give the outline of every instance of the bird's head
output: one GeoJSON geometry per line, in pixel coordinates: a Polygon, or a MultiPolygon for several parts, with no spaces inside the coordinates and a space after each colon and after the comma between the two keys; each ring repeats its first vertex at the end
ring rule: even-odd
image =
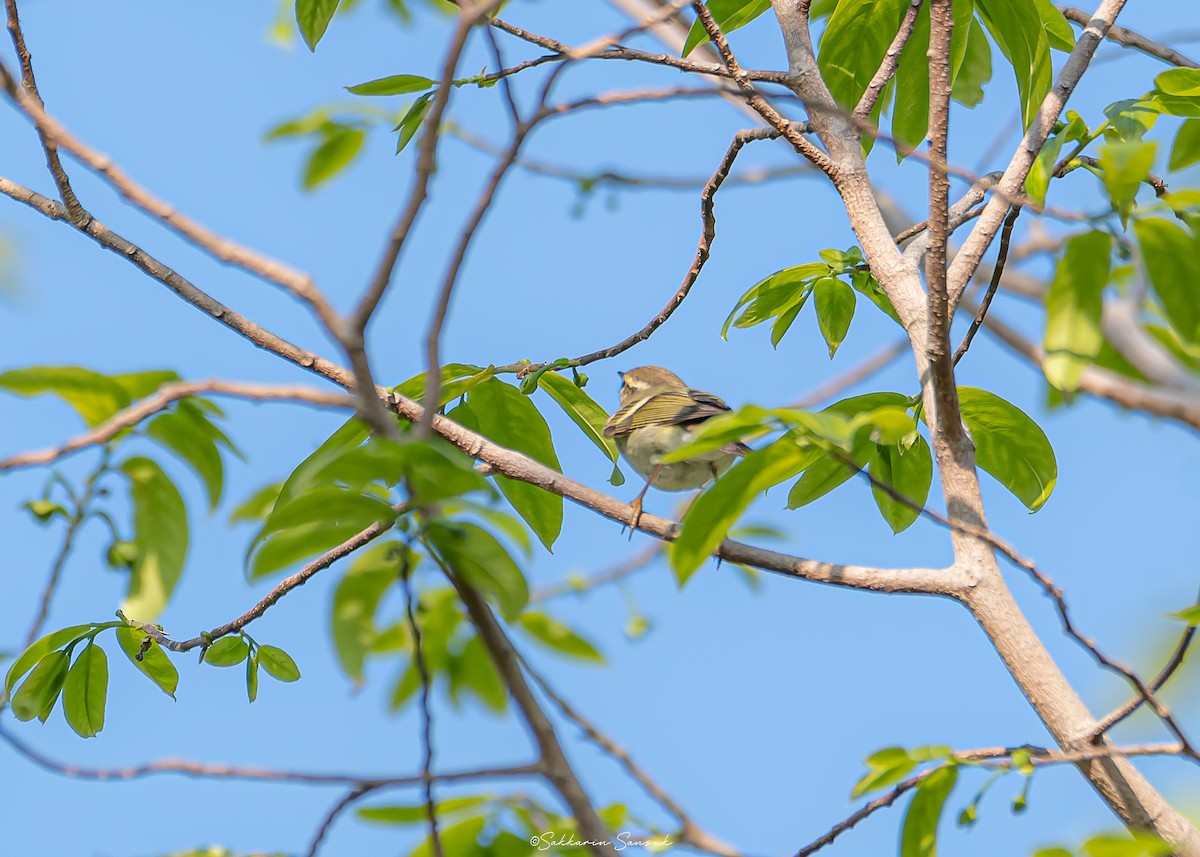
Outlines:
{"type": "Polygon", "coordinates": [[[687,390],[687,385],[674,373],[664,368],[656,366],[644,366],[635,368],[625,372],[618,373],[622,380],[622,385],[620,393],[622,403],[641,396],[652,390],[671,389],[687,390]]]}

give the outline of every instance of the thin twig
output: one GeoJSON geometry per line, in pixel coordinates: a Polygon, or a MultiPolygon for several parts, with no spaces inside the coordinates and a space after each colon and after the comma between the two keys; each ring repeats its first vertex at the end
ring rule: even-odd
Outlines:
{"type": "MultiPolygon", "coordinates": [[[[1129,47],[1177,66],[1188,68],[1200,68],[1199,64],[1172,48],[1150,39],[1125,27],[1113,24],[1105,35],[1106,39],[1122,46],[1129,47]]],[[[1086,26],[1091,20],[1091,15],[1073,6],[1056,6],[1067,20],[1086,26]]]]}
{"type": "Polygon", "coordinates": [[[569,579],[561,582],[540,587],[532,592],[530,599],[531,604],[539,603],[565,596],[580,594],[622,581],[631,575],[647,567],[664,552],[663,542],[653,541],[640,550],[612,567],[580,579],[569,579]]]}
{"type": "Polygon", "coordinates": [[[17,454],[0,460],[0,472],[52,463],[76,451],[108,442],[119,433],[164,410],[176,401],[193,396],[209,394],[227,396],[255,401],[280,401],[299,402],[324,407],[353,407],[353,402],[343,393],[329,392],[296,385],[273,385],[217,380],[195,382],[176,382],[165,384],[154,394],[122,410],[91,430],[75,437],[57,447],[17,454]]]}
{"type": "MultiPolygon", "coordinates": [[[[72,551],[75,538],[80,528],[89,516],[91,501],[97,497],[99,479],[109,471],[109,449],[105,448],[96,467],[86,479],[83,490],[77,498],[71,491],[74,509],[69,518],[67,528],[63,540],[52,564],[50,573],[39,600],[39,608],[25,638],[25,647],[28,647],[41,636],[41,630],[48,616],[52,599],[57,590],[66,562],[72,551]]],[[[0,473],[4,469],[0,461],[0,473]]]]}
{"type": "Polygon", "coordinates": [[[864,119],[869,117],[884,89],[894,76],[898,67],[901,55],[914,30],[916,21],[924,0],[909,0],[909,4],[896,35],[886,51],[883,61],[869,83],[853,113],[857,118],[864,119]]]}
{"type": "Polygon", "coordinates": [[[790,404],[789,407],[804,409],[811,408],[838,395],[847,389],[867,379],[903,355],[909,352],[911,345],[905,336],[880,349],[861,363],[842,374],[818,386],[790,404]]]}
{"type": "MultiPolygon", "coordinates": [[[[21,69],[21,85],[26,95],[41,108],[45,106],[36,82],[30,52],[26,44],[15,0],[5,0],[8,28],[21,69]]],[[[56,143],[40,126],[35,126],[44,153],[48,169],[59,191],[60,197],[73,221],[80,222],[84,219],[85,213],[70,184],[69,178],[62,165],[56,143]]],[[[6,69],[2,75],[8,76],[6,69]]],[[[10,89],[10,95],[15,95],[10,89]]]]}
{"type": "Polygon", "coordinates": [[[976,334],[983,323],[1000,283],[1008,256],[1013,228],[1021,210],[1021,206],[1013,206],[1006,218],[1003,226],[997,258],[988,286],[969,328],[953,357],[953,365],[956,367],[968,350],[976,334]]]}
{"type": "MultiPolygon", "coordinates": [[[[1182,634],[1176,647],[1159,673],[1148,685],[1149,689],[1155,693],[1159,692],[1176,673],[1185,660],[1197,629],[1196,625],[1189,625],[1182,634]]],[[[1137,710],[1147,699],[1138,693],[1100,720],[1091,738],[1094,741],[1137,710]]],[[[1200,596],[1196,603],[1200,606],[1200,596]]]]}
{"type": "Polygon", "coordinates": [[[552,688],[524,657],[518,655],[523,670],[538,687],[542,694],[550,700],[565,718],[576,724],[588,739],[618,763],[635,782],[656,802],[677,821],[687,842],[713,854],[735,857],[739,853],[730,846],[717,840],[697,825],[675,800],[669,795],[635,763],[627,751],[601,732],[552,688]]]}
{"type": "Polygon", "coordinates": [[[421,738],[423,755],[422,768],[424,799],[430,840],[435,857],[443,857],[443,849],[439,833],[433,787],[432,767],[433,763],[433,724],[430,702],[431,679],[424,653],[421,629],[416,617],[412,587],[410,578],[411,570],[407,561],[403,561],[400,576],[404,595],[406,617],[412,637],[412,657],[417,670],[420,685],[419,706],[422,727],[421,738]]]}
{"type": "Polygon", "coordinates": [[[361,786],[352,790],[336,802],[322,819],[317,828],[306,852],[306,857],[316,857],[322,842],[331,827],[339,815],[360,799],[374,791],[378,787],[370,786],[361,786]]]}

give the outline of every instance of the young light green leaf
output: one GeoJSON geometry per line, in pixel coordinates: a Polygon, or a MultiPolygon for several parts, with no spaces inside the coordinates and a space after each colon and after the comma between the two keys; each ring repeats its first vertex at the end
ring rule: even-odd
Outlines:
{"type": "Polygon", "coordinates": [[[263,521],[269,514],[278,500],[283,483],[277,482],[265,485],[231,511],[229,517],[230,524],[246,521],[263,521]]]}
{"type": "Polygon", "coordinates": [[[422,92],[429,89],[435,85],[435,81],[426,77],[415,75],[402,74],[380,78],[345,88],[352,94],[363,96],[386,96],[422,92]]]}
{"type": "Polygon", "coordinates": [[[840,0],[834,8],[820,42],[818,62],[822,75],[839,105],[848,110],[854,109],[883,60],[908,5],[907,0],[840,0]]]}
{"type": "Polygon", "coordinates": [[[409,144],[421,126],[432,105],[432,100],[435,93],[431,92],[418,97],[409,108],[393,130],[399,132],[395,151],[397,155],[409,144]]]}
{"type": "Polygon", "coordinates": [[[203,650],[203,661],[213,666],[222,667],[230,667],[239,664],[249,656],[250,650],[248,643],[240,636],[235,634],[220,638],[203,650]]]}
{"type": "Polygon", "coordinates": [[[1134,230],[1142,250],[1141,257],[1150,281],[1171,325],[1183,341],[1190,345],[1200,345],[1200,304],[1195,295],[1195,284],[1200,281],[1200,245],[1194,236],[1172,222],[1157,217],[1135,220],[1134,230]]]}
{"type": "Polygon", "coordinates": [[[478,636],[473,636],[458,655],[452,657],[448,664],[449,680],[449,693],[455,701],[463,690],[467,690],[475,696],[490,710],[499,713],[507,708],[508,694],[507,689],[497,672],[489,654],[478,636]]]}
{"type": "Polygon", "coordinates": [[[302,676],[293,658],[282,649],[268,645],[259,645],[257,653],[259,663],[267,674],[281,682],[295,682],[302,676]]]}
{"type": "Polygon", "coordinates": [[[679,536],[669,549],[670,564],[681,587],[712,553],[734,523],[757,496],[768,488],[791,477],[813,463],[820,456],[819,452],[801,447],[791,436],[786,435],[773,443],[746,456],[699,497],[684,516],[679,536]]]}
{"type": "Polygon", "coordinates": [[[246,682],[247,694],[249,703],[256,701],[259,684],[259,659],[257,650],[251,650],[246,660],[246,682]]]}
{"type": "Polygon", "coordinates": [[[865,760],[869,770],[855,785],[851,793],[851,798],[858,798],[865,794],[888,787],[904,779],[917,766],[917,760],[910,755],[908,751],[901,747],[891,747],[876,752],[865,760]]]}
{"type": "Polygon", "coordinates": [[[828,347],[830,358],[832,359],[846,335],[853,317],[856,303],[853,289],[841,280],[833,277],[823,277],[816,281],[813,288],[814,300],[819,327],[828,347]]]}
{"type": "MultiPolygon", "coordinates": [[[[441,378],[439,407],[468,392],[480,383],[494,377],[495,369],[491,366],[484,368],[470,364],[453,363],[440,366],[441,378]]],[[[422,401],[426,390],[426,373],[422,372],[394,388],[397,393],[415,401],[422,401]]]]}
{"type": "Polygon", "coordinates": [[[1026,129],[1037,115],[1044,97],[1050,88],[1052,71],[1049,41],[1035,0],[977,0],[976,5],[981,18],[991,35],[1014,69],[1023,119],[1022,127],[1026,129]]]}
{"type": "Polygon", "coordinates": [[[152,621],[166,605],[182,573],[188,549],[189,534],[186,508],[178,489],[157,463],[145,457],[134,457],[122,462],[120,469],[128,479],[134,520],[134,541],[137,547],[137,556],[130,574],[129,588],[121,607],[126,614],[140,622],[152,621]]]}
{"type": "Polygon", "coordinates": [[[66,651],[58,650],[49,653],[39,660],[26,679],[12,696],[11,705],[14,714],[20,721],[27,721],[49,713],[58,697],[66,677],[69,665],[69,659],[66,651]]]}
{"type": "Polygon", "coordinates": [[[1056,388],[1068,393],[1076,391],[1084,370],[1098,356],[1104,340],[1101,328],[1102,295],[1109,278],[1111,249],[1111,238],[1106,232],[1092,231],[1075,236],[1068,241],[1046,296],[1046,320],[1043,367],[1048,381],[1056,388]]]}
{"type": "Polygon", "coordinates": [[[876,446],[867,470],[874,479],[893,488],[896,493],[911,502],[907,504],[879,486],[872,484],[872,492],[878,508],[885,521],[897,535],[918,519],[927,499],[932,477],[932,458],[928,445],[920,435],[916,435],[915,441],[907,449],[898,445],[876,446]]]}
{"type": "Polygon", "coordinates": [[[1168,167],[1169,172],[1176,172],[1200,161],[1200,119],[1188,119],[1183,122],[1177,133],[1171,149],[1168,167]]]}
{"type": "Polygon", "coordinates": [[[310,155],[306,163],[302,180],[302,185],[305,190],[312,190],[332,178],[348,166],[360,151],[365,140],[365,132],[362,128],[339,127],[330,132],[310,155]]]}
{"type": "Polygon", "coordinates": [[[1054,168],[1057,163],[1064,141],[1063,137],[1059,134],[1055,134],[1046,141],[1027,175],[1025,182],[1025,192],[1038,207],[1044,205],[1045,199],[1054,168]]]}
{"type": "Polygon", "coordinates": [[[474,524],[463,522],[431,521],[425,529],[431,543],[443,560],[469,583],[494,599],[506,621],[515,621],[529,601],[528,585],[522,572],[505,549],[489,532],[474,524]]]}
{"type": "MultiPolygon", "coordinates": [[[[602,407],[598,404],[581,388],[571,381],[555,372],[546,372],[539,377],[538,384],[563,410],[566,414],[583,432],[585,436],[615,464],[618,459],[619,454],[614,441],[603,434],[603,428],[608,416],[602,407]]],[[[614,466],[612,484],[619,485],[624,484],[624,478],[614,466]]]]}
{"type": "Polygon", "coordinates": [[[130,396],[121,385],[111,378],[81,367],[71,366],[37,366],[0,372],[0,388],[22,396],[53,394],[69,404],[84,420],[90,428],[105,421],[130,404],[130,396]]]}
{"type": "MultiPolygon", "coordinates": [[[[725,35],[749,23],[771,8],[770,0],[708,0],[706,5],[721,31],[725,35]]],[[[709,37],[701,22],[697,19],[689,30],[681,53],[681,57],[687,57],[695,47],[710,41],[709,37]]]]}
{"type": "Polygon", "coordinates": [[[1105,186],[1109,193],[1113,208],[1119,215],[1123,224],[1127,222],[1139,186],[1147,177],[1154,162],[1157,143],[1145,141],[1106,143],[1100,150],[1099,162],[1105,186]]]}
{"type": "Polygon", "coordinates": [[[1189,97],[1195,97],[1200,96],[1200,70],[1192,68],[1173,68],[1156,75],[1155,82],[1156,89],[1169,95],[1189,97]]]}
{"type": "Polygon", "coordinates": [[[967,40],[962,63],[955,72],[953,83],[952,98],[968,107],[975,107],[984,99],[983,86],[992,80],[992,47],[979,20],[974,18],[970,23],[967,35],[967,40]]]}
{"type": "Polygon", "coordinates": [[[103,729],[108,682],[108,665],[106,652],[93,642],[89,642],[69,669],[62,689],[63,712],[70,727],[83,738],[93,737],[103,729]]]}
{"type": "Polygon", "coordinates": [[[1184,610],[1169,614],[1169,617],[1178,619],[1190,625],[1195,626],[1200,625],[1200,605],[1197,605],[1184,610]]]}
{"type": "Polygon", "coordinates": [[[174,700],[179,678],[178,671],[160,645],[152,639],[148,639],[144,633],[128,626],[123,626],[116,629],[116,636],[119,647],[133,665],[165,693],[174,700]]]}
{"type": "Polygon", "coordinates": [[[1176,853],[1175,849],[1151,832],[1134,830],[1126,834],[1105,834],[1091,838],[1083,843],[1082,850],[1089,857],[1164,857],[1176,853]]]}
{"type": "Polygon", "coordinates": [[[829,273],[829,266],[821,261],[795,266],[778,271],[758,282],[743,294],[723,324],[721,333],[722,339],[726,338],[730,327],[744,328],[754,326],[767,320],[790,312],[792,308],[802,307],[810,290],[809,284],[812,279],[829,273]]]}
{"type": "Polygon", "coordinates": [[[901,836],[900,857],[935,857],[937,832],[945,803],[956,782],[957,776],[957,765],[949,764],[937,769],[920,784],[910,803],[905,815],[901,836]]]}
{"type": "MultiPolygon", "coordinates": [[[[367,807],[356,810],[358,817],[364,820],[387,824],[424,824],[428,823],[427,808],[423,802],[419,804],[371,807],[367,807]]],[[[457,813],[482,805],[487,799],[483,797],[468,796],[438,801],[436,807],[439,818],[457,813]]]]}
{"type": "Polygon", "coordinates": [[[996,395],[981,389],[960,386],[959,393],[962,416],[975,444],[977,465],[995,478],[1019,499],[1031,511],[1037,511],[1049,498],[1057,480],[1057,466],[1054,454],[1046,435],[1038,425],[1022,411],[996,395]]]}
{"type": "Polygon", "coordinates": [[[215,510],[220,501],[223,488],[223,463],[218,444],[201,423],[206,422],[203,417],[192,411],[174,410],[159,415],[146,426],[146,434],[174,453],[198,475],[205,486],[211,511],[215,510]]]}
{"type": "Polygon", "coordinates": [[[357,684],[363,683],[365,661],[379,633],[375,620],[376,612],[386,592],[397,584],[404,545],[384,541],[360,552],[335,589],[330,612],[330,628],[339,664],[348,677],[357,684]]]}
{"type": "Polygon", "coordinates": [[[520,616],[519,625],[533,638],[547,647],[569,657],[581,660],[603,663],[605,659],[592,643],[577,634],[567,626],[542,613],[536,612],[525,612],[520,616]]]}
{"type": "MultiPolygon", "coordinates": [[[[557,471],[561,470],[548,425],[529,398],[513,387],[494,378],[480,384],[470,393],[467,405],[455,409],[450,417],[504,446],[518,451],[557,471]]],[[[548,551],[562,530],[563,498],[532,484],[497,475],[495,479],[497,487],[518,513],[530,526],[548,551]]]]}
{"type": "Polygon", "coordinates": [[[323,36],[337,8],[339,0],[296,0],[296,19],[303,38],[310,51],[315,51],[315,47],[323,36]]]}
{"type": "Polygon", "coordinates": [[[11,696],[13,688],[20,679],[40,662],[48,653],[67,645],[95,627],[91,624],[82,624],[59,629],[44,636],[29,646],[10,666],[5,679],[5,696],[11,696]]]}

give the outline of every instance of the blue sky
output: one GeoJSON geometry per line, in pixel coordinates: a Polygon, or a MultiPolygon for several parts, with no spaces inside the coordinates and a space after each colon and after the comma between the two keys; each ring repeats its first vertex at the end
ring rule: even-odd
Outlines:
{"type": "MultiPolygon", "coordinates": [[[[660,563],[624,586],[558,602],[555,612],[601,645],[609,667],[587,669],[525,647],[561,692],[619,742],[708,830],[754,854],[793,852],[846,815],[863,757],[886,745],[948,744],[957,748],[1046,742],[1047,736],[969,615],[947,600],[877,596],[766,576],[755,593],[730,569],[707,565],[680,593],[660,563]],[[632,602],[654,625],[636,642],[622,633],[632,602]]],[[[215,229],[310,272],[339,308],[349,307],[370,275],[411,180],[411,151],[396,159],[385,127],[370,134],[364,155],[337,180],[309,195],[299,190],[303,147],[262,142],[268,128],[320,105],[351,100],[340,87],[398,72],[436,76],[445,24],[424,14],[408,29],[368,1],[336,20],[315,55],[270,43],[273,4],[78,4],[40,1],[21,7],[43,94],[52,113],[161,197],[215,229]]],[[[1175,625],[1162,617],[1194,597],[1194,527],[1200,452],[1190,431],[1090,401],[1047,413],[1041,376],[981,336],[960,369],[960,383],[988,388],[1036,416],[1058,454],[1059,487],[1036,516],[985,476],[991,526],[1064,586],[1080,626],[1114,655],[1150,672],[1175,625]]],[[[599,191],[575,214],[577,191],[564,182],[518,171],[507,182],[464,268],[441,351],[446,361],[498,363],[581,354],[620,340],[659,310],[690,264],[699,232],[697,192],[599,191]]],[[[418,720],[385,712],[395,665],[379,663],[360,693],[339,674],[328,644],[327,617],[336,568],[295,592],[248,630],[294,654],[305,678],[293,686],[267,682],[248,707],[239,675],[180,660],[180,700],[173,704],[114,658],[107,727],[96,740],[79,740],[57,714],[45,725],[4,724],[48,756],[83,765],[120,766],[168,757],[298,769],[404,774],[419,767],[418,720]]],[[[718,197],[715,253],[682,309],[644,345],[589,369],[591,394],[610,409],[616,401],[616,371],[658,362],[732,403],[786,404],[897,336],[895,325],[864,305],[832,364],[809,313],[775,351],[763,329],[718,334],[738,295],[768,273],[854,243],[831,189],[812,177],[751,189],[730,187],[718,197]]],[[[255,349],[81,237],[12,203],[0,206],[0,234],[17,252],[17,291],[0,309],[3,368],[74,363],[110,373],[169,367],[188,377],[307,383],[291,366],[255,349]]],[[[5,793],[0,819],[13,854],[150,855],[215,844],[241,851],[301,852],[338,789],[158,778],[125,784],[81,783],[35,769],[0,744],[5,793]]],[[[292,406],[228,404],[228,430],[250,461],[229,463],[227,507],[206,517],[199,485],[175,467],[194,515],[190,565],[162,623],[181,638],[241,614],[273,581],[245,584],[241,560],[251,532],[225,526],[228,505],[288,473],[341,419],[292,406]]],[[[745,118],[718,100],[658,107],[615,108],[552,121],[534,135],[527,156],[580,169],[706,177],[745,118]]],[[[377,378],[397,382],[422,369],[421,338],[449,248],[491,161],[447,137],[430,203],[370,333],[377,378]]],[[[746,518],[785,529],[785,550],[816,558],[890,566],[947,562],[946,534],[923,522],[894,537],[856,482],[799,512],[782,511],[785,490],[772,490],[746,518]]],[[[242,313],[326,355],[336,352],[298,305],[273,288],[210,260],[134,210],[78,165],[69,164],[79,195],[97,216],[242,313]]],[[[1004,781],[983,805],[976,830],[943,827],[943,854],[1008,855],[1110,829],[1116,821],[1073,770],[1040,771],[1023,816],[1007,812],[1016,783],[1004,781]]],[[[44,473],[19,472],[0,480],[8,575],[0,605],[1,648],[12,650],[24,634],[60,533],[30,527],[17,507],[40,492],[44,473]]],[[[515,722],[437,705],[437,764],[446,768],[524,761],[528,742],[515,722]]],[[[561,541],[528,568],[535,584],[609,567],[645,543],[569,504],[561,541]]],[[[1104,710],[1125,698],[1125,688],[1060,633],[1051,605],[1017,570],[1007,572],[1017,598],[1089,705],[1104,710]]],[[[49,627],[109,618],[125,581],[102,566],[103,533],[85,529],[49,627]]],[[[59,442],[80,429],[67,408],[48,400],[2,399],[0,455],[59,442]]],[[[981,109],[955,113],[951,161],[979,170],[978,156],[1011,127],[1012,81],[999,69],[981,109]]],[[[575,44],[622,26],[608,6],[525,2],[505,11],[512,22],[575,44]]],[[[1147,90],[1161,65],[1135,55],[1098,65],[1071,105],[1093,121],[1107,102],[1147,90]]],[[[559,733],[598,803],[627,802],[640,814],[666,822],[619,770],[564,724],[559,733]]],[[[685,83],[674,71],[595,62],[565,74],[558,96],[685,83]]],[[[32,129],[8,109],[0,112],[0,175],[51,192],[32,129]]],[[[412,843],[404,833],[344,817],[327,840],[325,854],[396,853],[412,843]]],[[[609,468],[566,421],[548,413],[566,473],[603,488],[609,468]]],[[[450,117],[494,139],[506,130],[498,89],[457,91],[450,117]]],[[[885,853],[895,845],[901,814],[892,808],[845,835],[829,854],[885,853]]],[[[877,151],[878,183],[917,214],[924,198],[921,169],[877,151]]],[[[734,37],[747,66],[783,67],[780,40],[766,17],[734,37]]],[[[1195,769],[1160,759],[1141,765],[1184,810],[1197,810],[1195,769]]],[[[1131,10],[1123,22],[1157,36],[1190,7],[1177,1],[1131,10]]],[[[915,389],[910,364],[901,360],[855,391],[915,389]]],[[[743,168],[790,163],[783,145],[759,143],[742,154],[743,168]]],[[[1037,314],[1002,298],[996,308],[1037,336],[1037,314]]],[[[1094,209],[1100,197],[1081,180],[1061,206],[1094,209]]],[[[1127,741],[1162,737],[1149,720],[1136,719],[1118,734],[1127,741]]],[[[982,775],[963,775],[948,812],[967,804],[982,775]]],[[[477,40],[461,65],[470,74],[489,62],[477,40]]],[[[652,493],[647,508],[666,514],[675,498],[652,493]]],[[[1194,718],[1197,706],[1178,691],[1167,699],[1194,718]]],[[[416,793],[392,792],[375,803],[416,801],[416,793]]],[[[530,55],[505,41],[510,61],[530,55]]],[[[63,468],[86,473],[85,455],[63,468]]],[[[614,494],[632,498],[633,480],[614,494]]]]}

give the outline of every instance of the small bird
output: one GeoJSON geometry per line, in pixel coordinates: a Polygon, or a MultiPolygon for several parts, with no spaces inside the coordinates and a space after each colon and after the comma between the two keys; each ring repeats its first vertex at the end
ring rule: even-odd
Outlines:
{"type": "Polygon", "coordinates": [[[724,401],[710,393],[690,388],[676,375],[663,367],[645,366],[618,373],[622,380],[619,409],[607,420],[603,432],[606,437],[612,437],[624,458],[647,482],[632,504],[635,510],[630,524],[632,533],[640,519],[643,498],[651,485],[664,491],[683,491],[701,487],[728,470],[736,457],[747,454],[751,449],[739,441],[677,462],[662,464],[662,457],[692,440],[694,429],[707,420],[731,410],[724,401]]]}

